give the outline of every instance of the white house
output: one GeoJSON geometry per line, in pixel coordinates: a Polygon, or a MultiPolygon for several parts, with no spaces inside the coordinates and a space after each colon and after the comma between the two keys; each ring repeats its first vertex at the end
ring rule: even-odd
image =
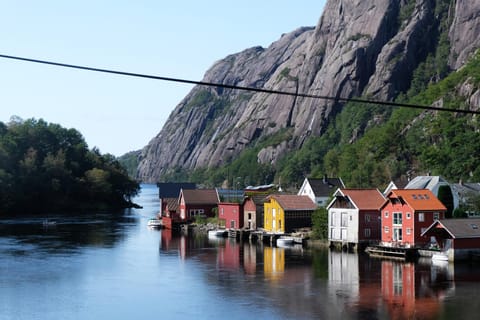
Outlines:
{"type": "Polygon", "coordinates": [[[381,236],[381,221],[380,219],[381,213],[380,209],[386,200],[381,192],[377,189],[338,189],[335,193],[333,199],[327,207],[328,213],[328,239],[331,245],[339,244],[353,249],[357,246],[379,241],[381,236]]]}
{"type": "Polygon", "coordinates": [[[325,175],[322,179],[309,178],[305,178],[305,179],[297,195],[305,195],[309,197],[318,207],[325,207],[334,192],[339,188],[346,188],[341,178],[327,178],[325,175]]]}

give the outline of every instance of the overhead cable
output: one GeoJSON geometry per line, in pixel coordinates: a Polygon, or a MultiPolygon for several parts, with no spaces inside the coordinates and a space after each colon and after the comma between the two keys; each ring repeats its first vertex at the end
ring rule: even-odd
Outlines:
{"type": "Polygon", "coordinates": [[[480,111],[460,109],[446,108],[431,106],[393,102],[355,98],[348,98],[327,96],[295,92],[241,86],[210,82],[159,76],[137,73],[128,72],[77,65],[56,62],[29,58],[0,54],[0,58],[16,60],[41,64],[51,65],[60,67],[69,68],[120,75],[125,76],[144,78],[156,80],[166,81],[206,86],[240,90],[255,92],[290,96],[325,100],[345,102],[353,102],[386,106],[395,107],[402,107],[427,110],[441,111],[471,114],[480,114],[480,111]]]}

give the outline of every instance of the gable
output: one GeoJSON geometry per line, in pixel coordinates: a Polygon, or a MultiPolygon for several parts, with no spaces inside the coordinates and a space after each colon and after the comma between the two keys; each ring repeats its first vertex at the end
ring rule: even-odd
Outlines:
{"type": "Polygon", "coordinates": [[[339,178],[329,178],[325,177],[321,179],[310,178],[306,179],[308,184],[316,197],[330,197],[334,192],[338,188],[345,188],[343,181],[339,178]]]}

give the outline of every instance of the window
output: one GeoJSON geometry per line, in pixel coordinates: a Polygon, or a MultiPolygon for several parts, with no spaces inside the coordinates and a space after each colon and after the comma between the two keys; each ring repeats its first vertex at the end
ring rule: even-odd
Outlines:
{"type": "Polygon", "coordinates": [[[436,212],[434,213],[433,214],[433,219],[435,220],[439,220],[439,214],[440,213],[436,212]]]}
{"type": "Polygon", "coordinates": [[[352,216],[350,214],[349,220],[352,221],[352,216]]]}
{"type": "Polygon", "coordinates": [[[389,233],[389,227],[385,226],[384,229],[384,233],[389,233]]]}
{"type": "Polygon", "coordinates": [[[341,227],[347,227],[348,223],[347,224],[348,214],[343,212],[341,214],[341,227]]]}
{"type": "Polygon", "coordinates": [[[386,210],[384,214],[385,218],[388,218],[389,216],[389,212],[387,211],[386,210]]]}
{"type": "Polygon", "coordinates": [[[370,215],[366,214],[365,217],[365,222],[368,222],[366,223],[370,222],[370,215]]]}
{"type": "Polygon", "coordinates": [[[425,218],[424,217],[424,213],[419,213],[418,216],[418,221],[420,222],[424,222],[425,218]]]}
{"type": "Polygon", "coordinates": [[[371,234],[371,230],[369,228],[365,228],[367,229],[364,229],[364,234],[366,238],[369,238],[371,234]]]}
{"type": "Polygon", "coordinates": [[[411,234],[411,228],[407,228],[406,230],[406,234],[409,235],[411,234]]]}
{"type": "Polygon", "coordinates": [[[406,213],[406,218],[409,219],[411,219],[411,213],[409,212],[406,213]]]}
{"type": "Polygon", "coordinates": [[[402,225],[402,213],[398,212],[394,212],[393,215],[393,224],[396,225],[402,225]]]}
{"type": "Polygon", "coordinates": [[[336,225],[335,221],[336,223],[336,219],[337,213],[336,212],[332,212],[330,223],[330,225],[334,227],[336,225]]]}

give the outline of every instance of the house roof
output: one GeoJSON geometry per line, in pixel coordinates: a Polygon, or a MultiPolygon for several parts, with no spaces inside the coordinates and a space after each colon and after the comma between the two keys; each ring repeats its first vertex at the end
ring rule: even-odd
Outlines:
{"type": "Polygon", "coordinates": [[[217,188],[216,190],[218,195],[219,200],[222,202],[243,202],[245,195],[245,191],[243,190],[239,190],[221,189],[217,188]]]}
{"type": "Polygon", "coordinates": [[[456,184],[452,184],[452,191],[456,192],[460,197],[465,197],[471,195],[475,195],[480,194],[480,183],[464,183],[463,182],[456,184]]]}
{"type": "Polygon", "coordinates": [[[446,211],[447,209],[437,197],[428,189],[398,189],[396,190],[391,190],[389,194],[388,194],[386,199],[399,198],[407,203],[413,210],[418,211],[446,211]]]}
{"type": "Polygon", "coordinates": [[[196,184],[194,183],[157,183],[157,184],[159,191],[159,198],[178,198],[181,189],[196,189],[196,184]]]}
{"type": "Polygon", "coordinates": [[[276,200],[284,210],[293,211],[298,210],[315,210],[317,207],[315,203],[307,196],[294,195],[274,194],[276,195],[271,195],[267,198],[272,198],[276,200]]]}
{"type": "Polygon", "coordinates": [[[437,220],[428,228],[422,234],[422,236],[428,234],[433,230],[438,228],[442,228],[446,230],[453,238],[480,238],[480,219],[443,219],[441,220],[437,220]]]}
{"type": "Polygon", "coordinates": [[[435,186],[441,183],[442,184],[449,184],[446,180],[439,176],[417,176],[408,183],[404,188],[405,189],[427,189],[432,190],[436,187],[435,186]]]}
{"type": "Polygon", "coordinates": [[[326,177],[322,178],[306,178],[306,179],[310,185],[316,197],[323,196],[328,197],[332,194],[335,189],[340,188],[345,188],[345,186],[343,182],[340,178],[331,178],[326,177]]]}
{"type": "Polygon", "coordinates": [[[163,198],[163,201],[165,201],[169,210],[172,211],[177,212],[178,210],[179,205],[178,202],[178,198],[163,198]]]}
{"type": "Polygon", "coordinates": [[[217,193],[215,189],[193,189],[195,190],[189,189],[182,189],[181,191],[183,195],[186,204],[195,205],[204,205],[217,204],[219,201],[217,193]]]}
{"type": "Polygon", "coordinates": [[[381,192],[377,189],[338,189],[335,194],[336,196],[339,192],[343,196],[348,197],[359,210],[379,210],[385,202],[386,200],[381,192]]]}

